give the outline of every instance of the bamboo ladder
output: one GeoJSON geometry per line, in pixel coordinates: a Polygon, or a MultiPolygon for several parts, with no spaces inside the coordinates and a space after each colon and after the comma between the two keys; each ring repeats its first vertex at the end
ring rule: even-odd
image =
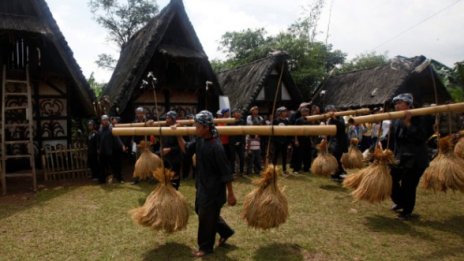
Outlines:
{"type": "Polygon", "coordinates": [[[32,177],[33,189],[36,192],[37,186],[33,140],[32,93],[29,74],[29,68],[26,64],[25,70],[25,80],[9,79],[7,75],[6,65],[3,66],[2,83],[2,96],[1,143],[2,154],[1,157],[1,165],[2,169],[1,176],[2,189],[4,196],[7,192],[6,178],[15,177],[32,177]],[[12,173],[6,173],[8,159],[29,159],[30,166],[30,170],[26,172],[12,173]],[[22,140],[14,139],[14,137],[7,137],[5,131],[8,128],[15,129],[19,127],[26,127],[28,132],[28,138],[22,140]],[[27,104],[19,106],[7,106],[8,97],[26,97],[27,104]],[[12,146],[22,144],[27,146],[27,154],[14,154],[9,152],[9,146],[12,146]],[[20,115],[20,122],[9,122],[7,118],[11,116],[12,110],[16,115],[20,115]],[[12,85],[13,85],[13,91],[9,91],[6,87],[12,85]],[[22,88],[15,88],[18,86],[22,86],[22,88]]]}

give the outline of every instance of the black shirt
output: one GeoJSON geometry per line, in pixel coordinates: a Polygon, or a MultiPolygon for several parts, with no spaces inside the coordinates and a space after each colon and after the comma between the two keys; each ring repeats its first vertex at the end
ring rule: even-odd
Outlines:
{"type": "Polygon", "coordinates": [[[231,170],[222,145],[219,138],[206,139],[198,138],[196,140],[186,144],[186,156],[189,157],[196,153],[196,166],[197,170],[196,181],[196,198],[195,207],[206,207],[214,204],[220,207],[226,202],[226,184],[233,179],[231,170]]]}
{"type": "MultiPolygon", "coordinates": [[[[229,136],[229,143],[233,145],[240,143],[242,145],[246,144],[245,143],[245,136],[241,135],[238,135],[234,136],[229,136]]],[[[241,119],[232,124],[232,125],[236,126],[240,126],[245,125],[245,122],[241,119]]]]}
{"type": "Polygon", "coordinates": [[[428,131],[429,127],[425,117],[411,117],[411,125],[408,127],[404,124],[403,120],[394,120],[390,129],[390,148],[394,152],[396,160],[399,160],[399,167],[408,168],[426,168],[428,165],[428,158],[426,142],[428,138],[428,131]]]}
{"type": "Polygon", "coordinates": [[[99,142],[99,146],[100,154],[103,155],[109,156],[113,155],[114,152],[121,152],[123,147],[123,144],[119,137],[120,136],[113,136],[112,131],[112,127],[110,126],[106,127],[102,126],[100,129],[99,134],[100,138],[99,142]]]}
{"type": "Polygon", "coordinates": [[[88,155],[94,156],[97,155],[98,151],[99,143],[99,135],[97,131],[92,131],[91,133],[90,131],[87,142],[88,155]]]}
{"type": "MultiPolygon", "coordinates": [[[[273,135],[272,140],[275,144],[282,145],[287,145],[290,143],[291,139],[290,137],[286,136],[274,136],[273,135]]],[[[285,126],[289,125],[289,121],[288,119],[284,119],[278,118],[273,121],[273,125],[278,126],[285,126]]]]}
{"type": "Polygon", "coordinates": [[[348,148],[348,137],[346,133],[346,127],[343,118],[339,117],[336,118],[332,118],[328,120],[328,125],[336,125],[337,128],[336,135],[329,138],[329,146],[332,152],[334,153],[338,153],[347,152],[348,148]]]}
{"type": "MultiPolygon", "coordinates": [[[[297,138],[298,142],[302,145],[310,145],[311,143],[311,136],[297,136],[297,138]]],[[[300,117],[295,121],[295,125],[312,125],[312,123],[305,119],[307,118],[303,117],[300,117]]]]}

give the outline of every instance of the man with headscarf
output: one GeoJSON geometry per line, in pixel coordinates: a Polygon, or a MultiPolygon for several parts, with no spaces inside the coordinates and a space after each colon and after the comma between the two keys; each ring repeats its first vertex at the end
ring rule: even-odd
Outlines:
{"type": "Polygon", "coordinates": [[[195,257],[201,257],[213,252],[216,232],[220,235],[218,246],[223,246],[229,237],[234,234],[234,230],[231,229],[220,215],[221,208],[226,201],[231,205],[236,205],[236,200],[232,186],[233,177],[223,147],[220,142],[214,123],[212,114],[205,110],[195,115],[196,140],[188,143],[180,136],[178,136],[179,147],[185,152],[187,157],[189,157],[196,153],[196,165],[197,169],[196,182],[196,190],[195,209],[199,217],[198,240],[199,250],[193,253],[195,257]]]}
{"type": "MultiPolygon", "coordinates": [[[[290,140],[288,136],[272,136],[273,153],[273,157],[272,161],[274,165],[276,165],[280,156],[281,156],[282,168],[284,174],[288,174],[287,171],[287,153],[288,147],[290,143],[290,140]]],[[[273,121],[272,125],[277,126],[285,126],[289,125],[288,115],[288,111],[286,107],[283,106],[276,109],[276,113],[277,117],[273,121]]]]}
{"type": "Polygon", "coordinates": [[[117,136],[113,136],[112,131],[112,127],[109,121],[109,117],[106,115],[101,115],[101,125],[99,131],[99,137],[100,135],[98,151],[99,150],[100,165],[102,169],[101,170],[99,178],[99,183],[104,184],[108,175],[109,169],[111,169],[113,176],[118,183],[123,183],[120,164],[117,163],[114,158],[115,154],[126,150],[126,149],[120,138],[117,136]]]}
{"type": "Polygon", "coordinates": [[[95,122],[91,119],[88,123],[88,130],[89,132],[87,142],[87,164],[91,171],[91,177],[94,181],[98,180],[99,174],[99,165],[98,156],[99,138],[99,134],[97,130],[97,126],[95,122]]]}
{"type": "MultiPolygon", "coordinates": [[[[176,174],[171,181],[172,184],[175,189],[178,190],[180,183],[180,173],[182,158],[182,154],[179,147],[178,142],[176,137],[172,136],[165,136],[161,137],[161,146],[160,150],[160,154],[162,155],[165,167],[170,169],[176,174]]],[[[166,113],[166,120],[167,126],[172,126],[176,124],[177,118],[177,113],[174,111],[170,111],[166,113]]]]}
{"type": "MultiPolygon", "coordinates": [[[[294,166],[294,170],[296,175],[301,169],[303,164],[303,172],[309,172],[310,167],[312,158],[311,151],[312,145],[310,136],[295,136],[294,143],[293,156],[291,157],[295,159],[294,166]]],[[[300,109],[301,116],[296,120],[295,125],[311,125],[312,123],[307,120],[306,117],[309,116],[310,111],[308,107],[304,107],[300,109]]]]}
{"type": "Polygon", "coordinates": [[[328,105],[324,108],[326,113],[330,114],[330,118],[327,121],[327,125],[334,125],[338,128],[335,136],[328,137],[329,147],[330,151],[337,160],[338,164],[338,168],[336,173],[332,175],[332,179],[336,181],[342,181],[342,175],[344,174],[344,170],[340,160],[343,153],[348,152],[348,138],[346,132],[345,123],[343,118],[335,116],[336,108],[334,105],[328,105]]]}
{"type": "Polygon", "coordinates": [[[408,110],[413,108],[413,96],[409,93],[402,93],[392,99],[396,111],[406,111],[405,118],[394,120],[391,125],[389,133],[390,143],[389,141],[390,148],[393,152],[398,163],[392,167],[391,172],[393,180],[392,194],[391,197],[395,205],[391,209],[399,213],[399,219],[410,219],[415,205],[416,193],[416,189],[420,179],[429,162],[427,152],[426,142],[429,135],[428,131],[429,127],[425,118],[420,116],[413,117],[408,110]]]}

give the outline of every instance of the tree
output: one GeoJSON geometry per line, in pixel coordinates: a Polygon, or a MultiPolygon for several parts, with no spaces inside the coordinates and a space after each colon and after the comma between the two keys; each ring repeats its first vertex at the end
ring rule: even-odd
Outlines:
{"type": "Polygon", "coordinates": [[[464,61],[455,63],[455,68],[450,68],[447,66],[432,59],[432,64],[439,77],[455,102],[460,102],[464,101],[464,61]]]}
{"type": "Polygon", "coordinates": [[[101,98],[100,97],[103,92],[104,87],[105,89],[105,84],[99,83],[96,80],[94,76],[94,75],[93,71],[87,80],[87,81],[90,87],[94,92],[97,98],[101,98]]]}
{"type": "Polygon", "coordinates": [[[382,54],[378,54],[375,52],[371,52],[369,53],[364,53],[357,56],[348,62],[343,64],[338,71],[340,73],[366,69],[386,64],[388,61],[388,57],[386,53],[382,54]]]}
{"type": "MultiPolygon", "coordinates": [[[[158,11],[158,6],[154,0],[126,0],[126,3],[121,3],[117,0],[89,0],[88,4],[95,20],[104,28],[108,31],[108,40],[116,44],[120,49],[124,46],[136,32],[142,28],[147,22],[155,16],[158,11]]],[[[96,62],[99,67],[110,69],[114,69],[116,61],[116,59],[109,54],[100,54],[96,62]]]]}

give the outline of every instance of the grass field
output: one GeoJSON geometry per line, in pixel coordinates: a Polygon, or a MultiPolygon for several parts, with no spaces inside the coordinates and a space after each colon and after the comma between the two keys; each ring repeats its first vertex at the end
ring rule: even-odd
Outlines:
{"type": "MultiPolygon", "coordinates": [[[[226,248],[218,249],[204,260],[464,260],[464,193],[436,194],[419,190],[416,211],[420,218],[410,221],[401,221],[389,210],[390,202],[378,205],[363,203],[353,203],[348,191],[326,178],[299,176],[279,180],[289,199],[290,215],[288,221],[279,228],[264,232],[248,228],[240,216],[242,199],[253,187],[248,178],[240,178],[233,183],[239,203],[234,207],[223,207],[223,216],[236,231],[226,248]]],[[[135,186],[126,183],[122,185],[75,185],[46,188],[29,198],[22,196],[18,198],[6,197],[0,198],[0,260],[191,260],[191,250],[196,247],[197,219],[193,209],[187,230],[170,235],[154,232],[134,224],[127,213],[130,209],[142,204],[154,185],[145,184],[135,186]]],[[[193,181],[185,181],[180,190],[188,199],[192,208],[194,199],[193,181]]]]}

